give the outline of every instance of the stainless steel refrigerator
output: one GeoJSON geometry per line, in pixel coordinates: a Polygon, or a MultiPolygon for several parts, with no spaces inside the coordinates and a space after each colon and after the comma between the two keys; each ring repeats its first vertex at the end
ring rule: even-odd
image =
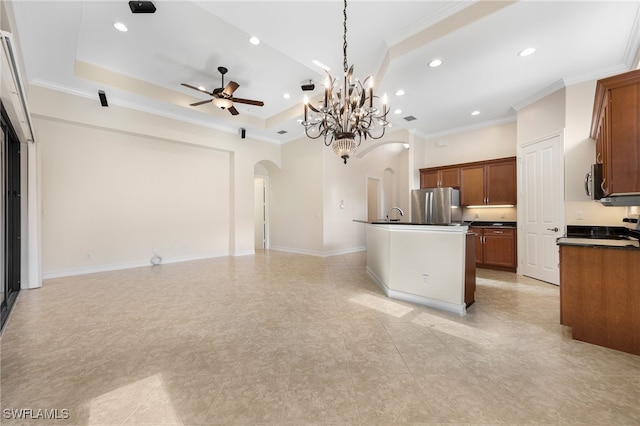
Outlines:
{"type": "Polygon", "coordinates": [[[427,224],[449,224],[462,221],[462,214],[460,204],[459,190],[451,187],[439,187],[437,188],[427,188],[412,190],[411,197],[411,208],[412,213],[411,220],[414,223],[427,224]]]}

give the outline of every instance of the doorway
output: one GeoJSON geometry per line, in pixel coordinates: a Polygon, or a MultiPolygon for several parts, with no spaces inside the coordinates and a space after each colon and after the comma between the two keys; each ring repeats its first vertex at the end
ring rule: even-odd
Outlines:
{"type": "Polygon", "coordinates": [[[254,249],[259,250],[268,249],[268,177],[262,176],[256,176],[254,179],[254,249]]]}
{"type": "Polygon", "coordinates": [[[521,226],[520,249],[521,256],[520,272],[524,275],[554,284],[559,286],[559,249],[555,240],[564,232],[564,168],[562,135],[559,133],[547,138],[526,144],[519,148],[520,167],[520,185],[518,205],[519,222],[521,226]]]}
{"type": "Polygon", "coordinates": [[[380,207],[380,201],[381,183],[379,178],[371,177],[367,177],[367,220],[371,222],[372,221],[376,221],[382,218],[380,207]]]}
{"type": "Polygon", "coordinates": [[[395,171],[390,168],[386,168],[383,173],[382,203],[382,211],[385,217],[388,213],[392,207],[397,206],[396,195],[396,178],[395,171]]]}

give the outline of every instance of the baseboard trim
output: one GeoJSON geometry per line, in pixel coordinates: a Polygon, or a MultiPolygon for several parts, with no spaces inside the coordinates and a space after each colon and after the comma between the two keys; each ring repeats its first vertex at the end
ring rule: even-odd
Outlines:
{"type": "MultiPolygon", "coordinates": [[[[100,265],[84,268],[79,268],[63,270],[43,272],[43,280],[73,276],[130,269],[153,266],[148,259],[145,261],[140,261],[116,264],[100,265]]],[[[223,253],[211,253],[199,256],[192,256],[172,258],[163,258],[161,264],[166,264],[177,263],[215,258],[220,257],[229,256],[229,253],[225,252],[223,253]]]]}
{"type": "Polygon", "coordinates": [[[270,245],[269,249],[272,250],[285,252],[297,254],[307,255],[319,257],[328,257],[359,252],[366,251],[366,246],[338,250],[330,251],[319,251],[309,250],[297,248],[286,247],[274,245],[270,245]]]}
{"type": "Polygon", "coordinates": [[[387,297],[424,306],[441,310],[457,314],[461,316],[466,316],[466,305],[462,304],[460,305],[435,299],[429,298],[391,289],[367,266],[366,271],[367,273],[381,289],[387,297]]]}

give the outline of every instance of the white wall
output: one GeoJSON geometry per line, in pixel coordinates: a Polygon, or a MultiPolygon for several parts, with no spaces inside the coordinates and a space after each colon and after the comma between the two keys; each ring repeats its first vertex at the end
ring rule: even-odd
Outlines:
{"type": "Polygon", "coordinates": [[[229,255],[231,221],[230,210],[230,164],[228,152],[105,130],[40,119],[36,119],[36,125],[42,137],[40,142],[42,157],[42,219],[43,269],[46,275],[66,275],[89,269],[120,268],[129,265],[148,264],[148,260],[157,252],[165,261],[229,255]]]}
{"type": "Polygon", "coordinates": [[[323,241],[323,221],[322,150],[327,149],[320,140],[299,139],[282,146],[282,166],[281,170],[270,171],[270,213],[270,230],[270,247],[273,249],[318,255],[322,253],[323,241]]]}
{"type": "MultiPolygon", "coordinates": [[[[409,189],[406,177],[409,169],[408,150],[403,146],[404,142],[398,140],[397,135],[390,135],[388,143],[376,144],[370,149],[366,150],[362,157],[356,156],[350,159],[346,166],[328,147],[323,151],[325,200],[324,208],[324,245],[323,250],[325,254],[335,254],[347,251],[362,250],[366,247],[364,224],[352,222],[356,219],[367,220],[367,177],[379,178],[382,189],[395,192],[395,205],[404,210],[409,216],[409,189]],[[385,184],[385,170],[394,175],[395,189],[385,184]],[[340,201],[344,201],[342,209],[340,201]]],[[[359,148],[366,149],[369,142],[363,141],[359,148]]],[[[384,218],[388,211],[381,211],[380,213],[384,218]]]]}
{"type": "Polygon", "coordinates": [[[435,167],[445,165],[486,160],[498,158],[511,157],[516,155],[516,121],[503,124],[430,139],[420,142],[422,146],[420,153],[422,157],[414,159],[418,168],[435,167]]]}
{"type": "Polygon", "coordinates": [[[557,132],[563,131],[565,127],[565,89],[561,89],[518,111],[517,120],[517,142],[519,146],[551,135],[557,132]]]}
{"type": "Polygon", "coordinates": [[[282,146],[282,170],[270,171],[270,234],[271,248],[320,256],[326,256],[365,249],[365,226],[352,220],[357,219],[367,220],[367,177],[377,177],[382,182],[385,169],[392,169],[396,176],[396,203],[406,211],[409,207],[408,168],[408,151],[403,145],[404,141],[396,134],[389,136],[387,143],[363,141],[355,156],[350,158],[346,166],[330,147],[325,147],[322,140],[299,139],[282,146]]]}
{"type": "Polygon", "coordinates": [[[167,262],[211,256],[248,254],[254,252],[254,213],[253,206],[254,164],[265,159],[279,166],[279,146],[181,122],[113,105],[103,109],[97,101],[32,86],[30,90],[30,104],[35,123],[36,138],[41,149],[41,169],[43,212],[43,268],[45,276],[65,275],[148,264],[154,250],[167,262]]]}

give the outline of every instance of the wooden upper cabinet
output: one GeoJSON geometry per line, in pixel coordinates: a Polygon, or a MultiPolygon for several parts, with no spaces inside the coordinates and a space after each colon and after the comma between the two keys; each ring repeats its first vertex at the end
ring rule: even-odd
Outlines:
{"type": "Polygon", "coordinates": [[[426,171],[421,170],[420,175],[420,188],[433,188],[438,186],[439,178],[439,170],[430,170],[426,171]]]}
{"type": "Polygon", "coordinates": [[[603,164],[603,181],[602,186],[605,196],[621,194],[640,193],[640,69],[600,80],[596,86],[596,91],[591,129],[591,137],[596,140],[596,162],[603,164]]]}
{"type": "Polygon", "coordinates": [[[447,166],[448,167],[442,167],[422,169],[420,171],[420,176],[421,188],[446,187],[460,188],[460,168],[447,166]]]}
{"type": "Polygon", "coordinates": [[[517,205],[516,180],[516,161],[515,157],[505,158],[506,159],[493,160],[461,167],[461,205],[465,206],[486,205],[517,205]]]}
{"type": "Polygon", "coordinates": [[[475,205],[485,205],[485,168],[484,164],[479,166],[473,166],[461,167],[461,198],[460,202],[462,206],[475,205]]]}
{"type": "Polygon", "coordinates": [[[454,167],[452,168],[445,168],[440,171],[440,182],[442,187],[449,187],[460,188],[460,167],[454,167]]]}
{"type": "Polygon", "coordinates": [[[508,160],[486,164],[485,189],[485,193],[487,200],[486,204],[493,205],[517,205],[516,178],[516,160],[513,158],[508,160]]]}

